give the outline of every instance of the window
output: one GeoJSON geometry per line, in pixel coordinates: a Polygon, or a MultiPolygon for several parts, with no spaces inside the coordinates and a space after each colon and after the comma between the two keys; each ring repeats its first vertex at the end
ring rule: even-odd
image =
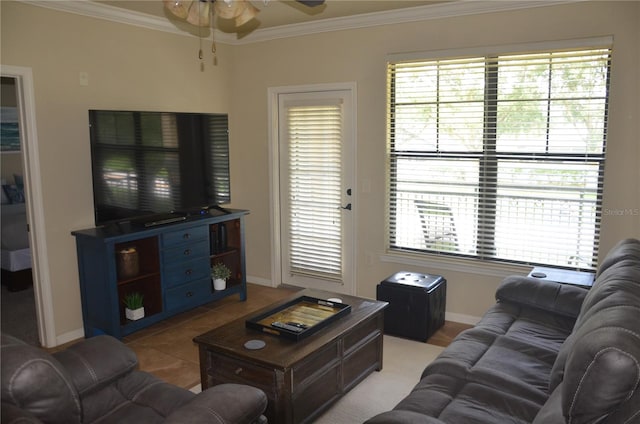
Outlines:
{"type": "Polygon", "coordinates": [[[610,48],[590,48],[419,60],[392,60],[388,63],[389,247],[394,250],[434,253],[522,263],[586,269],[595,268],[598,251],[606,135],[610,48]]]}

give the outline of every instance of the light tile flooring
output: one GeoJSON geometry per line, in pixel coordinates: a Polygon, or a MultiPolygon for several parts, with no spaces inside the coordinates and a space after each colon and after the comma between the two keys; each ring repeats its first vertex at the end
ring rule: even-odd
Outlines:
{"type": "MultiPolygon", "coordinates": [[[[173,317],[124,338],[124,342],[135,351],[138,357],[141,370],[149,372],[168,382],[186,388],[190,388],[200,383],[198,347],[192,340],[194,337],[233,320],[242,317],[288,296],[296,291],[292,288],[272,288],[248,283],[247,301],[240,301],[239,296],[235,295],[206,305],[173,317]]],[[[471,326],[446,321],[444,326],[430,338],[429,343],[446,347],[458,333],[471,326]]]]}

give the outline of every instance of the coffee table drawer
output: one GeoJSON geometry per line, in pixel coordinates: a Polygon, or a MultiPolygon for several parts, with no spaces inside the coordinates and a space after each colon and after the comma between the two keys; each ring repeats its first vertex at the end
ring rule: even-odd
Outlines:
{"type": "Polygon", "coordinates": [[[383,344],[382,333],[376,337],[370,338],[367,342],[351,352],[349,355],[344,358],[343,365],[343,380],[345,392],[349,390],[361,381],[373,371],[382,369],[382,358],[381,353],[383,344]]]}
{"type": "Polygon", "coordinates": [[[216,380],[228,382],[234,382],[251,385],[262,389],[266,391],[268,396],[275,392],[275,379],[274,370],[262,367],[252,364],[235,360],[222,355],[212,355],[211,360],[211,366],[206,372],[216,380]]]}
{"type": "Polygon", "coordinates": [[[317,375],[323,373],[323,369],[340,362],[340,355],[338,342],[334,341],[317,352],[313,353],[301,363],[294,367],[293,372],[293,391],[296,392],[300,387],[309,384],[309,382],[313,382],[318,378],[317,375]]]}
{"type": "Polygon", "coordinates": [[[359,345],[368,339],[381,333],[381,329],[383,324],[383,320],[381,315],[377,315],[367,320],[349,331],[344,337],[344,349],[345,353],[348,353],[354,349],[357,349],[359,345]]]}

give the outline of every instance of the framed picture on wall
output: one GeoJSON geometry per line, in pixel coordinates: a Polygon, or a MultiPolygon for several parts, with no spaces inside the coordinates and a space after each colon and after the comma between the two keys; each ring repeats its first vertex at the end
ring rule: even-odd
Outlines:
{"type": "Polygon", "coordinates": [[[0,152],[19,152],[21,144],[20,143],[19,124],[18,119],[18,111],[16,107],[6,107],[2,106],[0,110],[0,152]]]}

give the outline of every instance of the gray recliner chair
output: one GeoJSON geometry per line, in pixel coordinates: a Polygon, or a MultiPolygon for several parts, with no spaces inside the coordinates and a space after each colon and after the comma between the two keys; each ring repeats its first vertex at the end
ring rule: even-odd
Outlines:
{"type": "Polygon", "coordinates": [[[166,383],[150,374],[137,370],[137,358],[133,351],[112,336],[99,336],[84,340],[62,351],[51,354],[6,334],[1,335],[1,420],[2,424],[23,423],[78,424],[83,423],[138,423],[195,424],[204,423],[263,424],[267,421],[263,414],[267,405],[266,395],[259,389],[243,385],[225,384],[212,387],[197,395],[185,389],[166,383]]]}

